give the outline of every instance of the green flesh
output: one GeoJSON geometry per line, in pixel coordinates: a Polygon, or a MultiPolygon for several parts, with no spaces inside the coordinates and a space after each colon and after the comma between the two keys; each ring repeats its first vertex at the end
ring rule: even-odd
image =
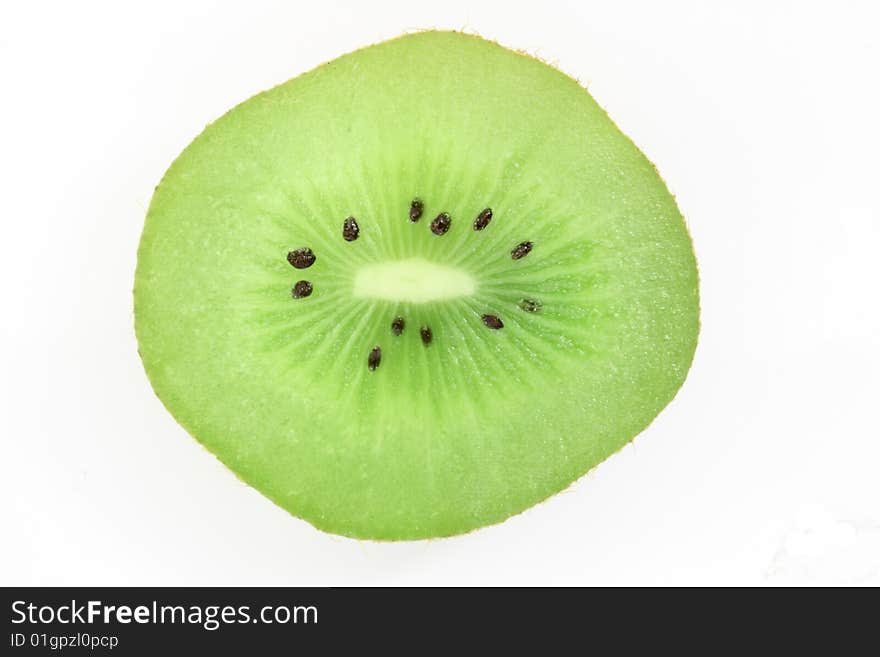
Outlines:
{"type": "Polygon", "coordinates": [[[136,329],[141,356],[156,393],[183,427],[243,479],[290,512],[329,532],[364,538],[411,539],[455,534],[502,520],[562,489],[639,434],[675,395],[690,365],[698,335],[698,280],[692,246],[680,213],[656,170],[575,81],[540,62],[484,40],[455,33],[428,32],[399,38],[343,57],[242,103],[209,127],[174,162],[154,194],[140,245],[135,286],[136,329]],[[318,259],[308,269],[293,269],[286,253],[309,246],[318,259]],[[452,216],[451,230],[437,237],[429,226],[441,211],[452,216]],[[341,224],[353,215],[361,228],[358,240],[344,241],[341,224]],[[290,290],[299,279],[312,282],[312,295],[294,300],[290,290]],[[484,231],[474,231],[472,221],[487,206],[494,216],[484,231]],[[510,251],[523,240],[535,243],[531,253],[515,261],[510,251]],[[409,220],[412,199],[425,202],[419,222],[409,220]],[[368,367],[368,355],[379,345],[382,361],[373,372],[368,367]],[[498,315],[504,328],[487,329],[482,314],[498,315]],[[406,322],[402,335],[393,335],[390,322],[400,315],[406,322]],[[418,334],[421,326],[430,326],[434,340],[426,347],[418,334]],[[519,308],[523,298],[541,302],[537,313],[519,308]]]}

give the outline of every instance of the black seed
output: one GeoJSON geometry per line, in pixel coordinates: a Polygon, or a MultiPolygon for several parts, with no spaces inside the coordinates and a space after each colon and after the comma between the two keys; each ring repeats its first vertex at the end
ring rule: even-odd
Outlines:
{"type": "Polygon", "coordinates": [[[529,299],[522,299],[519,303],[519,307],[523,310],[527,312],[536,312],[540,309],[542,305],[540,301],[533,300],[529,299]]]}
{"type": "Polygon", "coordinates": [[[312,250],[306,246],[289,252],[287,256],[287,260],[294,268],[303,269],[310,267],[315,262],[316,258],[312,250]]]}
{"type": "Polygon", "coordinates": [[[392,322],[391,327],[393,334],[397,336],[401,335],[405,327],[405,322],[404,318],[400,317],[396,317],[392,322]]]}
{"type": "Polygon", "coordinates": [[[350,242],[356,240],[359,235],[359,227],[354,217],[349,217],[344,221],[343,228],[343,236],[345,240],[350,242]]]}
{"type": "Polygon", "coordinates": [[[375,346],[371,351],[368,357],[368,366],[370,371],[374,371],[379,365],[381,361],[381,349],[379,346],[375,346]]]}
{"type": "Polygon", "coordinates": [[[433,337],[432,330],[428,326],[423,326],[420,330],[420,334],[422,342],[426,345],[431,344],[433,337]]]}
{"type": "Polygon", "coordinates": [[[511,252],[512,259],[517,260],[522,258],[528,254],[532,249],[534,243],[527,241],[519,243],[511,252]]]}
{"type": "Polygon", "coordinates": [[[495,330],[503,328],[504,325],[502,321],[498,316],[490,314],[483,314],[482,317],[483,323],[489,328],[495,330]]]}
{"type": "Polygon", "coordinates": [[[483,230],[488,225],[491,220],[493,216],[492,210],[489,208],[485,208],[487,209],[482,210],[476,218],[473,225],[475,231],[479,231],[483,230]]]}
{"type": "Polygon", "coordinates": [[[409,219],[413,222],[417,222],[422,215],[424,206],[422,200],[415,198],[411,203],[409,211],[409,219]]]}
{"type": "Polygon", "coordinates": [[[313,290],[312,284],[308,281],[304,280],[299,280],[294,286],[292,290],[292,296],[297,299],[307,297],[311,295],[313,290]]]}
{"type": "Polygon", "coordinates": [[[443,235],[449,230],[451,223],[451,219],[448,213],[444,212],[438,215],[432,222],[430,226],[431,231],[436,235],[443,235]]]}

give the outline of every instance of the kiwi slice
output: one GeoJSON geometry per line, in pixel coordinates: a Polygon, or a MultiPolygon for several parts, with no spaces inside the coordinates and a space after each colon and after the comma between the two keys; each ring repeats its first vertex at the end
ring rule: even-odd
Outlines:
{"type": "Polygon", "coordinates": [[[134,293],[136,332],[145,369],[159,398],[186,430],[244,480],[289,512],[328,532],[373,539],[411,539],[452,535],[503,520],[566,487],[642,431],[680,389],[692,359],[698,335],[698,277],[691,241],[675,202],[654,168],[578,83],[546,64],[475,36],[425,31],[351,53],[248,100],[209,126],[172,164],[154,194],[140,243],[134,293]]]}

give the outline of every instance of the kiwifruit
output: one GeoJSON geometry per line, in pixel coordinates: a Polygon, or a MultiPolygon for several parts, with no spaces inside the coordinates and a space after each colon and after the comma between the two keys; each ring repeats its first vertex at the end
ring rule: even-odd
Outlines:
{"type": "Polygon", "coordinates": [[[412,539],[456,534],[505,519],[568,486],[643,430],[676,394],[691,363],[698,335],[698,277],[691,241],[677,206],[655,169],[577,82],[538,60],[479,38],[452,32],[423,32],[351,53],[246,101],[209,126],[172,164],[154,193],[140,243],[134,293],[136,334],[145,369],[159,398],[190,433],[242,478],[285,509],[329,532],[376,539],[412,539]]]}

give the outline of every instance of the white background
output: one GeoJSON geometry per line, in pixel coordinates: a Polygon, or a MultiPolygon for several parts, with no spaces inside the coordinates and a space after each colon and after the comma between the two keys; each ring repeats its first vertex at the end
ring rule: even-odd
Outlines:
{"type": "Polygon", "coordinates": [[[0,584],[360,585],[367,584],[697,584],[880,583],[880,309],[880,183],[877,10],[869,2],[645,3],[619,2],[321,2],[4,3],[0,15],[0,343],[2,467],[0,478],[0,584]],[[346,52],[412,29],[462,28],[538,55],[580,79],[657,166],[675,194],[692,230],[702,275],[703,330],[693,369],[675,402],[631,445],[562,494],[502,524],[453,539],[393,544],[361,542],[325,535],[282,511],[234,477],[179,427],[152,393],[135,350],[131,295],[137,243],[150,195],[168,164],[205,125],[245,98],[346,52]]]}

